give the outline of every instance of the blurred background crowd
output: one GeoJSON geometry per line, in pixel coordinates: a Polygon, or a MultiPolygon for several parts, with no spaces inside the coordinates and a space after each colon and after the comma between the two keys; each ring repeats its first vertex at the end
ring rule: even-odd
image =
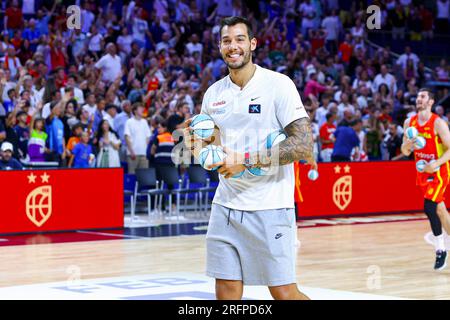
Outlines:
{"type": "Polygon", "coordinates": [[[218,49],[218,35],[221,18],[238,15],[248,18],[253,25],[258,42],[253,58],[256,64],[288,75],[295,83],[311,118],[315,137],[315,153],[318,161],[402,160],[400,152],[404,120],[415,113],[415,98],[420,87],[431,86],[436,94],[434,111],[447,121],[450,117],[450,106],[448,96],[450,70],[446,59],[449,43],[449,14],[450,0],[424,1],[401,0],[355,1],[327,0],[244,1],[236,0],[112,0],[82,1],[13,0],[2,2],[0,25],[0,133],[1,153],[0,168],[12,169],[34,164],[49,163],[65,167],[125,167],[126,172],[134,173],[137,168],[172,164],[171,153],[178,140],[171,135],[185,120],[200,112],[203,94],[210,85],[228,74],[218,49]],[[72,4],[81,8],[81,29],[67,28],[67,9],[72,4]],[[380,30],[367,29],[367,7],[373,4],[380,8],[380,30]]]}

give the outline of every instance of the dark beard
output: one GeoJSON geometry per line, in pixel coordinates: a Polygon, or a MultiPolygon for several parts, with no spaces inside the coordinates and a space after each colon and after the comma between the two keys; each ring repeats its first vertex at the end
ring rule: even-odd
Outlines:
{"type": "Polygon", "coordinates": [[[241,64],[235,65],[231,64],[226,61],[225,57],[223,57],[223,59],[228,68],[231,69],[236,70],[241,69],[244,67],[249,63],[251,55],[251,51],[248,52],[243,55],[243,60],[241,64]]]}

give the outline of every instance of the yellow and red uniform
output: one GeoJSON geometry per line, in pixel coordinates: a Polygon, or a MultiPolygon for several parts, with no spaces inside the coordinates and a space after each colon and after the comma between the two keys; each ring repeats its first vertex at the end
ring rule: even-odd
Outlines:
{"type": "MultiPolygon", "coordinates": [[[[434,127],[435,121],[439,118],[436,114],[432,113],[432,115],[426,123],[420,126],[417,115],[413,116],[410,121],[410,126],[415,127],[418,131],[418,135],[426,139],[426,144],[424,148],[414,151],[415,161],[424,160],[428,162],[432,160],[436,160],[442,156],[445,151],[444,146],[440,138],[437,134],[434,127]]],[[[423,172],[417,172],[416,184],[421,187],[424,194],[424,198],[438,203],[444,201],[444,194],[450,178],[450,166],[448,162],[440,166],[439,170],[431,174],[423,172]]]]}

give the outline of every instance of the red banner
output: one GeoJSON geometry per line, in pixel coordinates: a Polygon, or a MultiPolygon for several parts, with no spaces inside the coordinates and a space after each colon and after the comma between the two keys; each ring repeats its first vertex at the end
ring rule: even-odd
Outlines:
{"type": "Polygon", "coordinates": [[[73,169],[9,171],[0,171],[0,194],[1,206],[0,233],[15,233],[88,229],[119,228],[123,227],[123,208],[124,204],[123,191],[123,171],[120,167],[112,169],[73,169]]]}
{"type": "MultiPolygon", "coordinates": [[[[415,163],[411,161],[389,161],[384,162],[361,162],[339,163],[327,163],[319,164],[319,178],[313,182],[306,177],[310,166],[300,166],[301,191],[304,201],[298,205],[299,209],[299,217],[312,217],[379,213],[399,213],[423,210],[423,195],[415,183],[416,175],[415,163]]],[[[450,199],[449,188],[446,192],[446,199],[450,199]]]]}

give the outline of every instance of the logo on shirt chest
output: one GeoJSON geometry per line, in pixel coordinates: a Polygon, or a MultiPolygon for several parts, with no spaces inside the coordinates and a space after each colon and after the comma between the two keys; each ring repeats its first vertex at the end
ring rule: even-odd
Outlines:
{"type": "Polygon", "coordinates": [[[222,100],[223,101],[215,102],[211,105],[214,107],[215,107],[223,105],[227,104],[226,103],[226,101],[222,100]]]}
{"type": "Polygon", "coordinates": [[[249,114],[260,114],[261,112],[261,104],[250,104],[249,107],[249,114]]]}

